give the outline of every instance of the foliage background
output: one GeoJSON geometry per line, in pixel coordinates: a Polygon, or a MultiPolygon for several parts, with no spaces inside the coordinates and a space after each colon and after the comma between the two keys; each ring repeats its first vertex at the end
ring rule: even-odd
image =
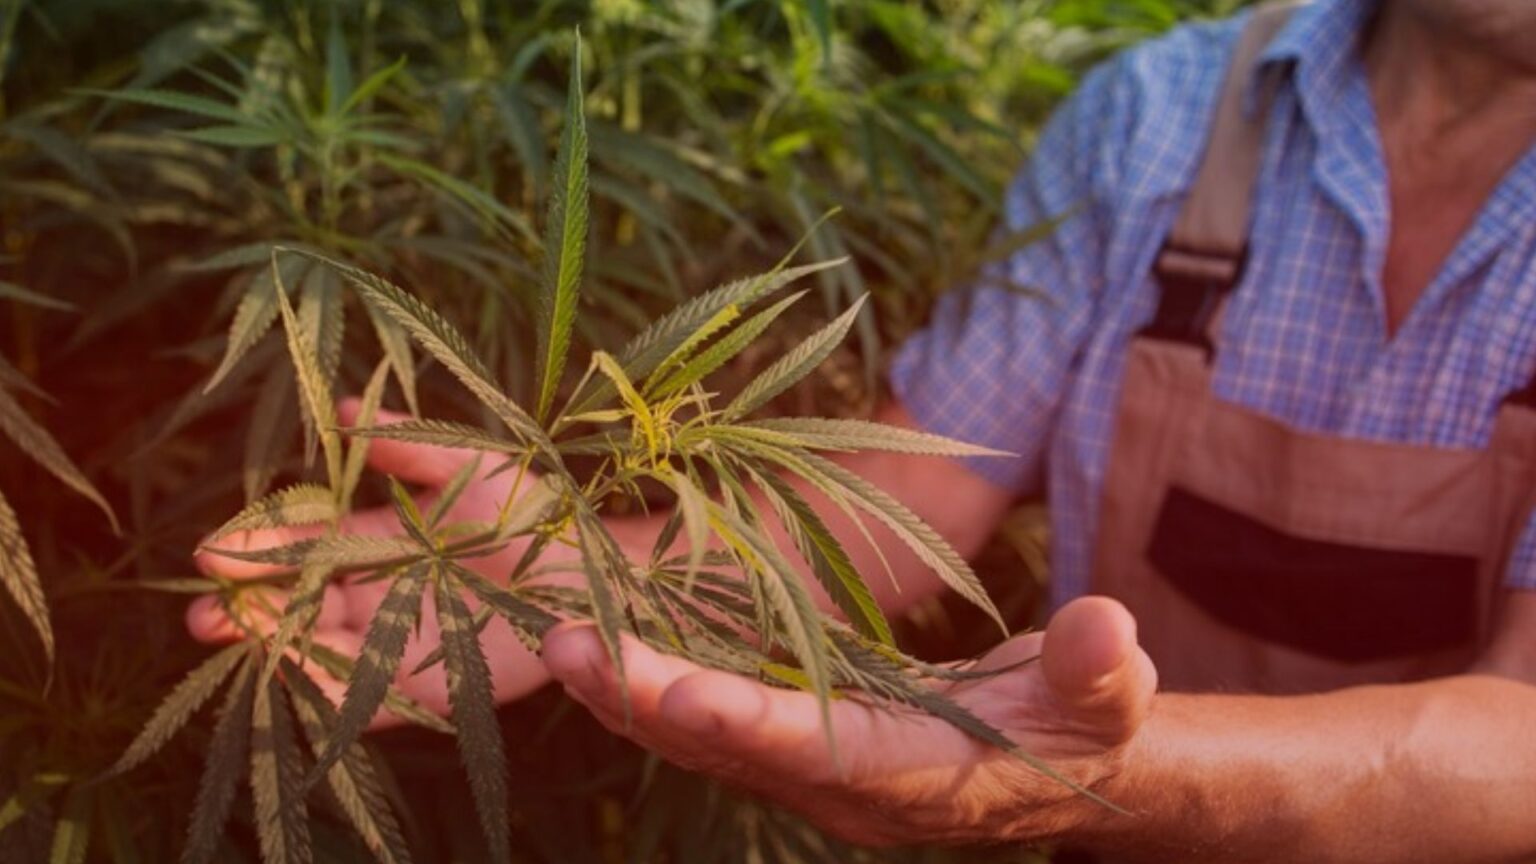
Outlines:
{"type": "MultiPolygon", "coordinates": [[[[44,583],[60,648],[50,668],[16,607],[0,600],[0,862],[48,861],[66,832],[90,835],[62,860],[159,861],[174,859],[193,797],[207,722],[132,775],[89,788],[79,783],[111,764],[169,687],[208,651],[183,635],[184,595],[144,588],[187,576],[192,546],[244,501],[299,470],[302,436],[280,343],[267,336],[204,395],[266,242],[298,242],[345,255],[427,291],[515,387],[526,387],[535,243],[529,230],[543,191],[575,25],[585,36],[596,201],[584,340],[608,348],[655,310],[727,276],[759,270],[833,205],[844,213],[811,236],[812,253],[856,258],[819,286],[826,303],[775,329],[787,345],[867,289],[874,298],[851,343],[809,384],[781,398],[780,411],[856,415],[873,403],[886,350],[921,322],[932,299],[1015,238],[989,238],[1000,190],[1050,109],[1097,58],[1188,17],[1229,13],[1231,0],[595,0],[588,2],[202,0],[0,0],[0,281],[48,299],[0,290],[0,354],[29,382],[0,381],[61,443],[116,509],[124,530],[116,537],[100,514],[9,444],[0,449],[0,487],[13,502],[44,583]],[[245,119],[228,123],[202,103],[165,105],[133,95],[164,87],[211,100],[245,119]],[[351,105],[344,98],[402,58],[401,71],[351,105]]],[[[553,691],[502,710],[512,758],[514,843],[522,860],[544,862],[672,861],[1035,860],[1024,852],[915,850],[874,854],[838,848],[790,818],[657,763],[607,734],[553,691]]],[[[405,729],[373,738],[389,766],[420,861],[477,861],[479,833],[449,739],[405,729]]],[[[1037,506],[1016,512],[980,566],[1015,625],[1033,620],[1044,538],[1037,506]]],[[[986,631],[965,610],[934,604],[903,625],[903,645],[933,659],[971,654],[986,631]]],[[[339,375],[359,389],[377,338],[357,309],[336,309],[349,317],[339,375]]],[[[340,821],[320,817],[318,860],[366,860],[340,821]]],[[[475,414],[425,366],[418,393],[435,416],[475,414]]],[[[226,860],[256,860],[247,806],[238,807],[226,860]]],[[[770,343],[736,370],[744,377],[776,355],[770,343]]]]}

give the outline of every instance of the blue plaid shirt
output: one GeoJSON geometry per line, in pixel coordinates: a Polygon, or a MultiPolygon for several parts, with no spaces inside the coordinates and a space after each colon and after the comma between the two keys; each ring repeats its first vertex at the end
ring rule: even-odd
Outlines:
{"type": "MultiPolygon", "coordinates": [[[[1536,146],[1504,178],[1393,339],[1387,335],[1381,276],[1389,235],[1388,178],[1357,42],[1374,5],[1370,0],[1320,0],[1296,12],[1262,56],[1262,68],[1282,77],[1268,123],[1245,278],[1227,307],[1217,340],[1215,395],[1314,432],[1450,448],[1486,447],[1499,401],[1536,372],[1536,146]]],[[[930,325],[905,344],[892,365],[893,390],[920,425],[932,431],[1023,455],[1021,459],[981,458],[968,463],[982,478],[1022,493],[1044,479],[1053,507],[1053,599],[1057,604],[1087,591],[1100,485],[1105,475],[1121,373],[1129,339],[1153,315],[1157,294],[1149,270],[1196,170],[1240,20],[1183,26],[1094,70],[1054,116],[1006,198],[1006,226],[1018,230],[1062,214],[1072,214],[1048,238],[1015,254],[971,287],[942,297],[930,325]]],[[[1533,522],[1518,542],[1506,580],[1514,587],[1536,590],[1536,527],[1533,522]]]]}

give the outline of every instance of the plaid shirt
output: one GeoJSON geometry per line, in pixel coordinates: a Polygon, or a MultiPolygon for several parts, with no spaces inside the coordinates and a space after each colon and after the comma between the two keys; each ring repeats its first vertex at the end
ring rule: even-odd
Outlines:
{"type": "MultiPolygon", "coordinates": [[[[1502,180],[1394,338],[1387,334],[1381,276],[1390,231],[1387,175],[1358,43],[1373,0],[1320,0],[1297,11],[1262,56],[1261,69],[1282,79],[1270,107],[1245,280],[1228,302],[1217,338],[1215,395],[1307,430],[1348,437],[1448,448],[1482,448],[1488,444],[1498,403],[1536,371],[1536,146],[1502,180]]],[[[1158,295],[1149,270],[1198,166],[1227,62],[1242,21],[1183,26],[1094,70],[1052,120],[1006,198],[1006,226],[1017,231],[1059,214],[1072,214],[1047,238],[1013,255],[969,289],[942,297],[930,325],[904,345],[891,369],[895,393],[919,424],[931,431],[1021,454],[1020,459],[978,458],[967,463],[979,476],[1019,493],[1044,480],[1053,507],[1053,601],[1058,604],[1087,591],[1100,487],[1106,471],[1123,362],[1132,333],[1151,318],[1158,295]]],[[[1533,520],[1517,544],[1506,580],[1511,586],[1536,590],[1536,524],[1533,520]]]]}

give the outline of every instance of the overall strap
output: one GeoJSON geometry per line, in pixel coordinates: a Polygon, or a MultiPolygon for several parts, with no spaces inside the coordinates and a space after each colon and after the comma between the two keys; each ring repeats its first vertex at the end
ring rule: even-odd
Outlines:
{"type": "Polygon", "coordinates": [[[1195,181],[1156,259],[1153,270],[1162,294],[1155,318],[1140,334],[1159,339],[1183,341],[1213,349],[1207,331],[1225,296],[1240,282],[1246,260],[1252,196],[1260,165],[1270,89],[1261,90],[1261,103],[1251,116],[1243,110],[1243,101],[1261,52],[1297,7],[1298,2],[1268,3],[1254,10],[1240,35],[1228,67],[1210,133],[1195,181]]]}

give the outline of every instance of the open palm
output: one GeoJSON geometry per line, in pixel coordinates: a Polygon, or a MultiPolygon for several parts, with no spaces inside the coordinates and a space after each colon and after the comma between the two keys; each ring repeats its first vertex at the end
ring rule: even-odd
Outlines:
{"type": "MultiPolygon", "coordinates": [[[[415,498],[424,511],[457,473],[481,455],[473,451],[378,439],[370,443],[367,458],[370,468],[422,488],[415,498]]],[[[368,581],[362,576],[338,580],[326,588],[314,635],[315,641],[351,657],[358,656],[367,629],[390,586],[387,580],[368,581]]],[[[489,660],[497,700],[509,701],[530,692],[549,679],[542,663],[520,643],[502,617],[492,616],[480,638],[489,660]]],[[[411,671],[439,645],[440,637],[436,615],[426,613],[408,643],[395,682],[401,692],[440,714],[448,712],[447,680],[441,663],[414,676],[411,671]]],[[[517,481],[514,471],[490,476],[498,463],[486,458],[478,476],[471,481],[445,515],[444,522],[493,520],[517,481]]],[[[190,604],[187,614],[188,630],[199,640],[218,643],[239,639],[244,634],[215,596],[204,596],[190,604]]],[[[238,533],[220,539],[214,546],[235,550],[252,550],[284,545],[323,533],[323,525],[289,527],[238,533]]],[[[196,554],[196,564],[202,572],[233,579],[248,579],[273,573],[273,566],[236,560],[205,548],[196,554]]],[[[356,511],[341,520],[343,533],[366,535],[396,535],[404,532],[392,507],[356,511]]],[[[509,572],[526,549],[527,539],[519,539],[495,554],[464,560],[464,564],[493,579],[509,572]]],[[[342,425],[355,423],[360,407],[356,400],[344,400],[337,408],[342,425]]],[[[272,616],[253,610],[248,622],[266,633],[276,628],[272,616]]],[[[338,702],[344,684],[321,675],[318,682],[338,702]]],[[[375,424],[383,425],[408,418],[380,410],[375,424]]],[[[274,608],[281,610],[287,595],[274,589],[268,598],[274,608]]],[[[374,721],[376,727],[392,724],[391,715],[381,713],[374,721]]],[[[423,602],[433,603],[429,591],[423,602]]]]}

